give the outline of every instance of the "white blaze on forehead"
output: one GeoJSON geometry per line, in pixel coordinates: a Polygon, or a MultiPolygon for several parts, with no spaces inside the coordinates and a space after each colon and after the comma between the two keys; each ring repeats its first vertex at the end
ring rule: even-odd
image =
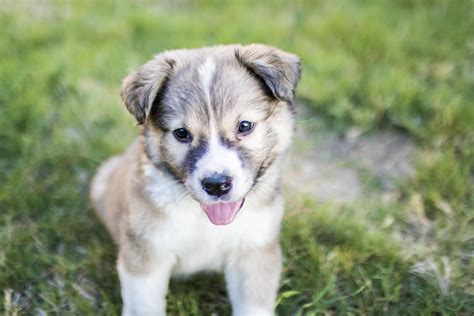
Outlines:
{"type": "Polygon", "coordinates": [[[214,75],[216,67],[215,63],[209,56],[202,65],[198,68],[199,77],[204,93],[206,97],[206,105],[208,110],[209,116],[210,138],[214,137],[217,129],[215,124],[216,124],[212,106],[211,101],[210,91],[211,87],[212,79],[214,75]]]}
{"type": "Polygon", "coordinates": [[[202,83],[202,87],[206,96],[207,100],[207,105],[211,111],[211,107],[210,92],[212,79],[214,75],[216,66],[214,61],[210,58],[207,58],[204,63],[200,66],[198,70],[200,82],[202,83]]]}

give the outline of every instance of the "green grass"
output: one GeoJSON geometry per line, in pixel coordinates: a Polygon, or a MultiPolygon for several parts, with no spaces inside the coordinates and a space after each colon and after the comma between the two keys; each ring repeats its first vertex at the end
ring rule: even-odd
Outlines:
{"type": "MultiPolygon", "coordinates": [[[[308,197],[300,196],[290,198],[282,236],[285,259],[278,309],[279,314],[470,314],[474,308],[474,238],[473,233],[474,211],[474,1],[413,0],[395,1],[320,1],[258,2],[182,1],[183,5],[127,5],[123,2],[99,4],[95,2],[0,4],[0,290],[0,310],[8,314],[32,314],[41,312],[63,314],[117,314],[120,309],[119,285],[114,266],[115,250],[109,237],[95,218],[87,199],[88,184],[95,169],[103,159],[124,149],[134,137],[136,130],[119,97],[120,80],[130,71],[161,50],[238,42],[264,42],[300,54],[303,62],[303,78],[297,94],[301,101],[340,134],[354,126],[370,133],[389,126],[411,136],[419,147],[415,175],[398,184],[394,199],[384,200],[376,181],[368,181],[364,199],[350,206],[318,205],[308,197]],[[445,277],[435,278],[426,267],[423,274],[412,271],[421,262],[431,262],[445,277]],[[444,293],[437,279],[450,284],[444,293]]],[[[222,277],[202,275],[190,279],[173,281],[168,299],[169,313],[175,315],[230,313],[222,277]]]]}

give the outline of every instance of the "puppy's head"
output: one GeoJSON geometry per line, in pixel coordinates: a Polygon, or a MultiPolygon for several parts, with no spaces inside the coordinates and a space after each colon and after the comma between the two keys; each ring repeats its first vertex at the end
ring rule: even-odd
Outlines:
{"type": "Polygon", "coordinates": [[[259,189],[259,184],[266,176],[275,179],[278,175],[269,175],[272,166],[289,145],[294,129],[293,101],[295,89],[300,77],[300,63],[296,56],[268,46],[255,44],[247,46],[224,46],[191,50],[181,50],[166,52],[158,55],[124,80],[122,88],[122,97],[128,109],[142,127],[147,155],[157,167],[166,169],[183,184],[192,197],[199,202],[213,224],[220,225],[230,224],[242,206],[248,194],[259,189]]]}

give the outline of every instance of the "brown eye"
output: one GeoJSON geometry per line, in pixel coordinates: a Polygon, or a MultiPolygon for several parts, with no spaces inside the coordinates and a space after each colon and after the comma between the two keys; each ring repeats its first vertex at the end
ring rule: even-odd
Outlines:
{"type": "Polygon", "coordinates": [[[188,143],[192,141],[192,137],[190,133],[184,128],[179,128],[175,130],[174,129],[173,134],[178,141],[184,143],[188,143]]]}
{"type": "Polygon", "coordinates": [[[240,121],[238,127],[238,135],[241,136],[245,136],[252,132],[253,129],[255,124],[251,122],[247,121],[240,121]]]}

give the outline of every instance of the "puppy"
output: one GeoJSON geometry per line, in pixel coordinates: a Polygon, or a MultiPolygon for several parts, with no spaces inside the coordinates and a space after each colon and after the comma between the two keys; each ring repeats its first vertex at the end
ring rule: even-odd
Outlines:
{"type": "Polygon", "coordinates": [[[295,125],[293,105],[294,92],[300,77],[300,64],[297,56],[269,46],[254,44],[249,46],[233,45],[197,49],[168,51],[159,54],[123,80],[121,94],[124,104],[139,124],[139,138],[127,151],[104,162],[93,179],[90,196],[99,217],[119,246],[118,267],[123,303],[123,315],[164,315],[166,311],[166,296],[169,278],[205,270],[224,271],[234,315],[273,315],[281,268],[281,252],[279,244],[279,233],[284,205],[280,181],[282,158],[291,141],[295,125]]]}

